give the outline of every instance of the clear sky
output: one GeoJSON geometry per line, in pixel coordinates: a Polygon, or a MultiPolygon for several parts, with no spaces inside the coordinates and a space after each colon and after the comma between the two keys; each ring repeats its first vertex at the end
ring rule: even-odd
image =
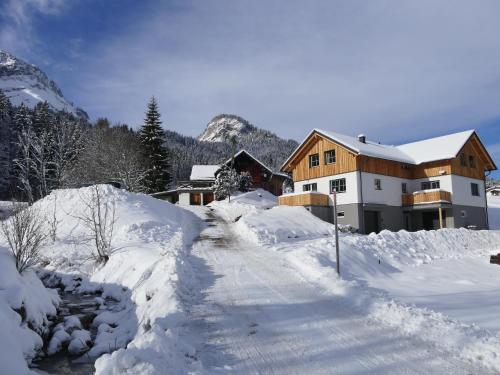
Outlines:
{"type": "Polygon", "coordinates": [[[281,136],[301,140],[311,128],[318,127],[354,135],[363,132],[372,140],[395,144],[472,128],[476,129],[500,167],[500,1],[380,0],[325,1],[263,0],[248,1],[228,0],[170,1],[136,0],[1,0],[0,5],[0,47],[39,66],[60,85],[66,97],[87,111],[93,119],[102,116],[134,126],[140,125],[149,96],[155,95],[159,101],[165,127],[190,135],[198,135],[214,115],[221,113],[236,113],[260,127],[272,130],[281,136]]]}

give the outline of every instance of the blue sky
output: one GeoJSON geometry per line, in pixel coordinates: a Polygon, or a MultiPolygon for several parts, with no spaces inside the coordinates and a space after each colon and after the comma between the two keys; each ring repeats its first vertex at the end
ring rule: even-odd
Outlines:
{"type": "Polygon", "coordinates": [[[100,116],[135,126],[140,124],[148,98],[154,94],[159,100],[165,127],[190,135],[198,135],[210,119],[218,113],[236,113],[258,126],[272,130],[281,136],[301,140],[312,127],[319,127],[354,135],[363,132],[372,140],[395,144],[472,128],[476,129],[500,166],[500,21],[500,1],[360,1],[269,1],[205,0],[201,1],[103,0],[3,0],[0,4],[0,47],[40,66],[60,85],[66,97],[87,111],[94,119],[100,116]]]}

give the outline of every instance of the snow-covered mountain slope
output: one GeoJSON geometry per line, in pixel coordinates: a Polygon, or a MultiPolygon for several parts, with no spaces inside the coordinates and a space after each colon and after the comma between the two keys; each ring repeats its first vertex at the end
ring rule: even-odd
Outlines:
{"type": "Polygon", "coordinates": [[[257,129],[246,120],[238,116],[230,114],[222,114],[216,116],[208,123],[206,128],[202,134],[197,139],[201,141],[212,142],[224,142],[229,141],[232,137],[236,137],[238,139],[243,135],[257,131],[257,129]]]}
{"type": "Polygon", "coordinates": [[[84,118],[88,118],[88,115],[82,109],[75,107],[72,103],[65,99],[62,92],[55,82],[50,79],[41,69],[34,65],[28,63],[5,51],[0,50],[0,88],[7,96],[13,105],[19,105],[22,103],[32,109],[39,102],[47,101],[52,108],[59,111],[63,110],[84,118]]]}

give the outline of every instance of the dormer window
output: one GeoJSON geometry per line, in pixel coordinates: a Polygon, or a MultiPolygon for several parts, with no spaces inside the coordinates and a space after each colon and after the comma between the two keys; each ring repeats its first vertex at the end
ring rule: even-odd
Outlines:
{"type": "Polygon", "coordinates": [[[476,163],[474,155],[469,155],[469,167],[474,168],[476,167],[476,163]]]}
{"type": "Polygon", "coordinates": [[[336,161],[336,151],[334,150],[330,150],[325,152],[325,164],[334,164],[336,161]]]}
{"type": "Polygon", "coordinates": [[[314,167],[319,166],[319,154],[313,154],[309,156],[309,166],[310,168],[314,167]]]}
{"type": "Polygon", "coordinates": [[[464,167],[468,166],[467,165],[466,162],[466,158],[464,153],[462,153],[459,155],[460,161],[460,165],[464,167]]]}

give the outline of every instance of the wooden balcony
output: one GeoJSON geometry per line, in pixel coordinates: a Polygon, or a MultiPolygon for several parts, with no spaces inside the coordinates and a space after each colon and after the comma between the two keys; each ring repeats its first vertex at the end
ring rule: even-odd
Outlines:
{"type": "Polygon", "coordinates": [[[416,193],[403,194],[402,199],[402,206],[411,206],[424,204],[437,203],[451,203],[451,194],[450,192],[438,189],[434,189],[436,190],[422,191],[414,192],[416,193]]]}
{"type": "Polygon", "coordinates": [[[329,206],[329,195],[313,192],[303,192],[305,193],[283,195],[278,197],[278,201],[279,205],[298,206],[329,206]]]}

